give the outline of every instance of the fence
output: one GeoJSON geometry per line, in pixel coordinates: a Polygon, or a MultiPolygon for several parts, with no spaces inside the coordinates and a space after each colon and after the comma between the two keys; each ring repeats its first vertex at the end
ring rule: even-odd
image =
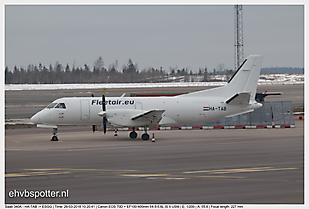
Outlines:
{"type": "Polygon", "coordinates": [[[293,109],[292,102],[290,101],[279,101],[277,102],[272,102],[272,108],[273,120],[275,125],[295,125],[295,123],[293,113],[293,109]]]}

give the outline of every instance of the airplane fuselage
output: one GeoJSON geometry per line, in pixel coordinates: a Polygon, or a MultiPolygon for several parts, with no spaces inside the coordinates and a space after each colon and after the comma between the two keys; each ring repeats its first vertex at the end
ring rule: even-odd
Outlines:
{"type": "MultiPolygon", "coordinates": [[[[55,135],[58,125],[98,125],[103,124],[103,132],[106,133],[106,124],[109,123],[116,126],[129,127],[133,127],[133,131],[129,134],[131,138],[136,138],[137,134],[134,131],[134,127],[151,127],[163,125],[184,124],[197,124],[215,120],[220,118],[233,116],[250,112],[263,106],[254,99],[255,98],[261,66],[262,56],[258,55],[252,55],[245,59],[237,71],[225,86],[190,93],[171,97],[104,97],[79,97],[61,98],[56,100],[41,111],[34,115],[31,119],[39,127],[46,127],[53,128],[54,132],[53,140],[58,138],[55,135]]],[[[149,140],[149,135],[146,133],[141,136],[145,140],[149,140]]]]}
{"type": "MultiPolygon", "coordinates": [[[[106,97],[106,107],[107,111],[118,110],[109,119],[114,125],[125,126],[142,126],[146,123],[142,121],[132,121],[131,117],[150,109],[160,109],[165,110],[162,115],[162,119],[158,125],[185,124],[195,124],[210,121],[240,112],[245,112],[251,109],[259,108],[261,105],[238,106],[226,104],[220,97],[213,97],[210,102],[207,98],[192,97],[189,98],[180,96],[173,97],[106,97]],[[125,120],[129,120],[126,124],[125,120]]],[[[102,111],[102,97],[71,97],[69,98],[61,98],[54,101],[53,103],[64,103],[66,108],[46,108],[44,109],[32,119],[39,123],[53,125],[87,125],[102,124],[102,118],[97,114],[102,111]]],[[[152,124],[147,124],[147,126],[152,126],[152,124]]]]}

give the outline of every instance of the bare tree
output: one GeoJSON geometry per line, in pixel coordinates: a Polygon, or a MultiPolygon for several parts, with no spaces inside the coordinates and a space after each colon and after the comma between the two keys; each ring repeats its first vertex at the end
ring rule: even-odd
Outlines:
{"type": "Polygon", "coordinates": [[[95,69],[100,71],[101,70],[102,70],[104,66],[104,62],[102,57],[100,56],[94,63],[94,65],[95,69]]]}
{"type": "Polygon", "coordinates": [[[224,64],[220,63],[220,65],[219,63],[216,69],[218,70],[216,71],[220,73],[218,74],[223,74],[224,68],[224,64]]]}

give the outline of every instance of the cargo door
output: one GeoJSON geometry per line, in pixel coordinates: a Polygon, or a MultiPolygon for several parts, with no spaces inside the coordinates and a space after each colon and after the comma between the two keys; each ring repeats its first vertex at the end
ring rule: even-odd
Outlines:
{"type": "Polygon", "coordinates": [[[139,110],[143,110],[143,106],[141,102],[136,102],[135,105],[135,109],[139,110]]]}

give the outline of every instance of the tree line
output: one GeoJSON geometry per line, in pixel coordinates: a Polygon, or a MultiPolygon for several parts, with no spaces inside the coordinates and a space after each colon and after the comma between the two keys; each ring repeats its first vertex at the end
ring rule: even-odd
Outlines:
{"type": "MultiPolygon", "coordinates": [[[[117,60],[107,68],[104,65],[103,58],[101,56],[95,61],[92,69],[86,64],[82,67],[76,67],[74,66],[71,68],[68,63],[65,67],[57,61],[54,66],[50,65],[48,67],[41,64],[35,65],[31,64],[26,68],[21,67],[19,68],[15,66],[13,70],[10,70],[7,66],[5,69],[5,84],[59,84],[82,83],[116,83],[139,82],[143,83],[154,82],[171,82],[170,78],[176,76],[177,77],[183,76],[185,81],[189,81],[189,75],[200,75],[204,76],[203,81],[208,81],[210,73],[207,72],[207,67],[199,69],[198,73],[194,73],[190,70],[186,68],[179,69],[178,67],[170,68],[170,73],[167,73],[162,67],[159,69],[152,68],[144,69],[141,71],[138,70],[138,65],[129,59],[127,64],[122,67],[120,72],[118,69],[118,62],[117,60]]],[[[214,68],[214,74],[216,71],[214,68]]]]}

